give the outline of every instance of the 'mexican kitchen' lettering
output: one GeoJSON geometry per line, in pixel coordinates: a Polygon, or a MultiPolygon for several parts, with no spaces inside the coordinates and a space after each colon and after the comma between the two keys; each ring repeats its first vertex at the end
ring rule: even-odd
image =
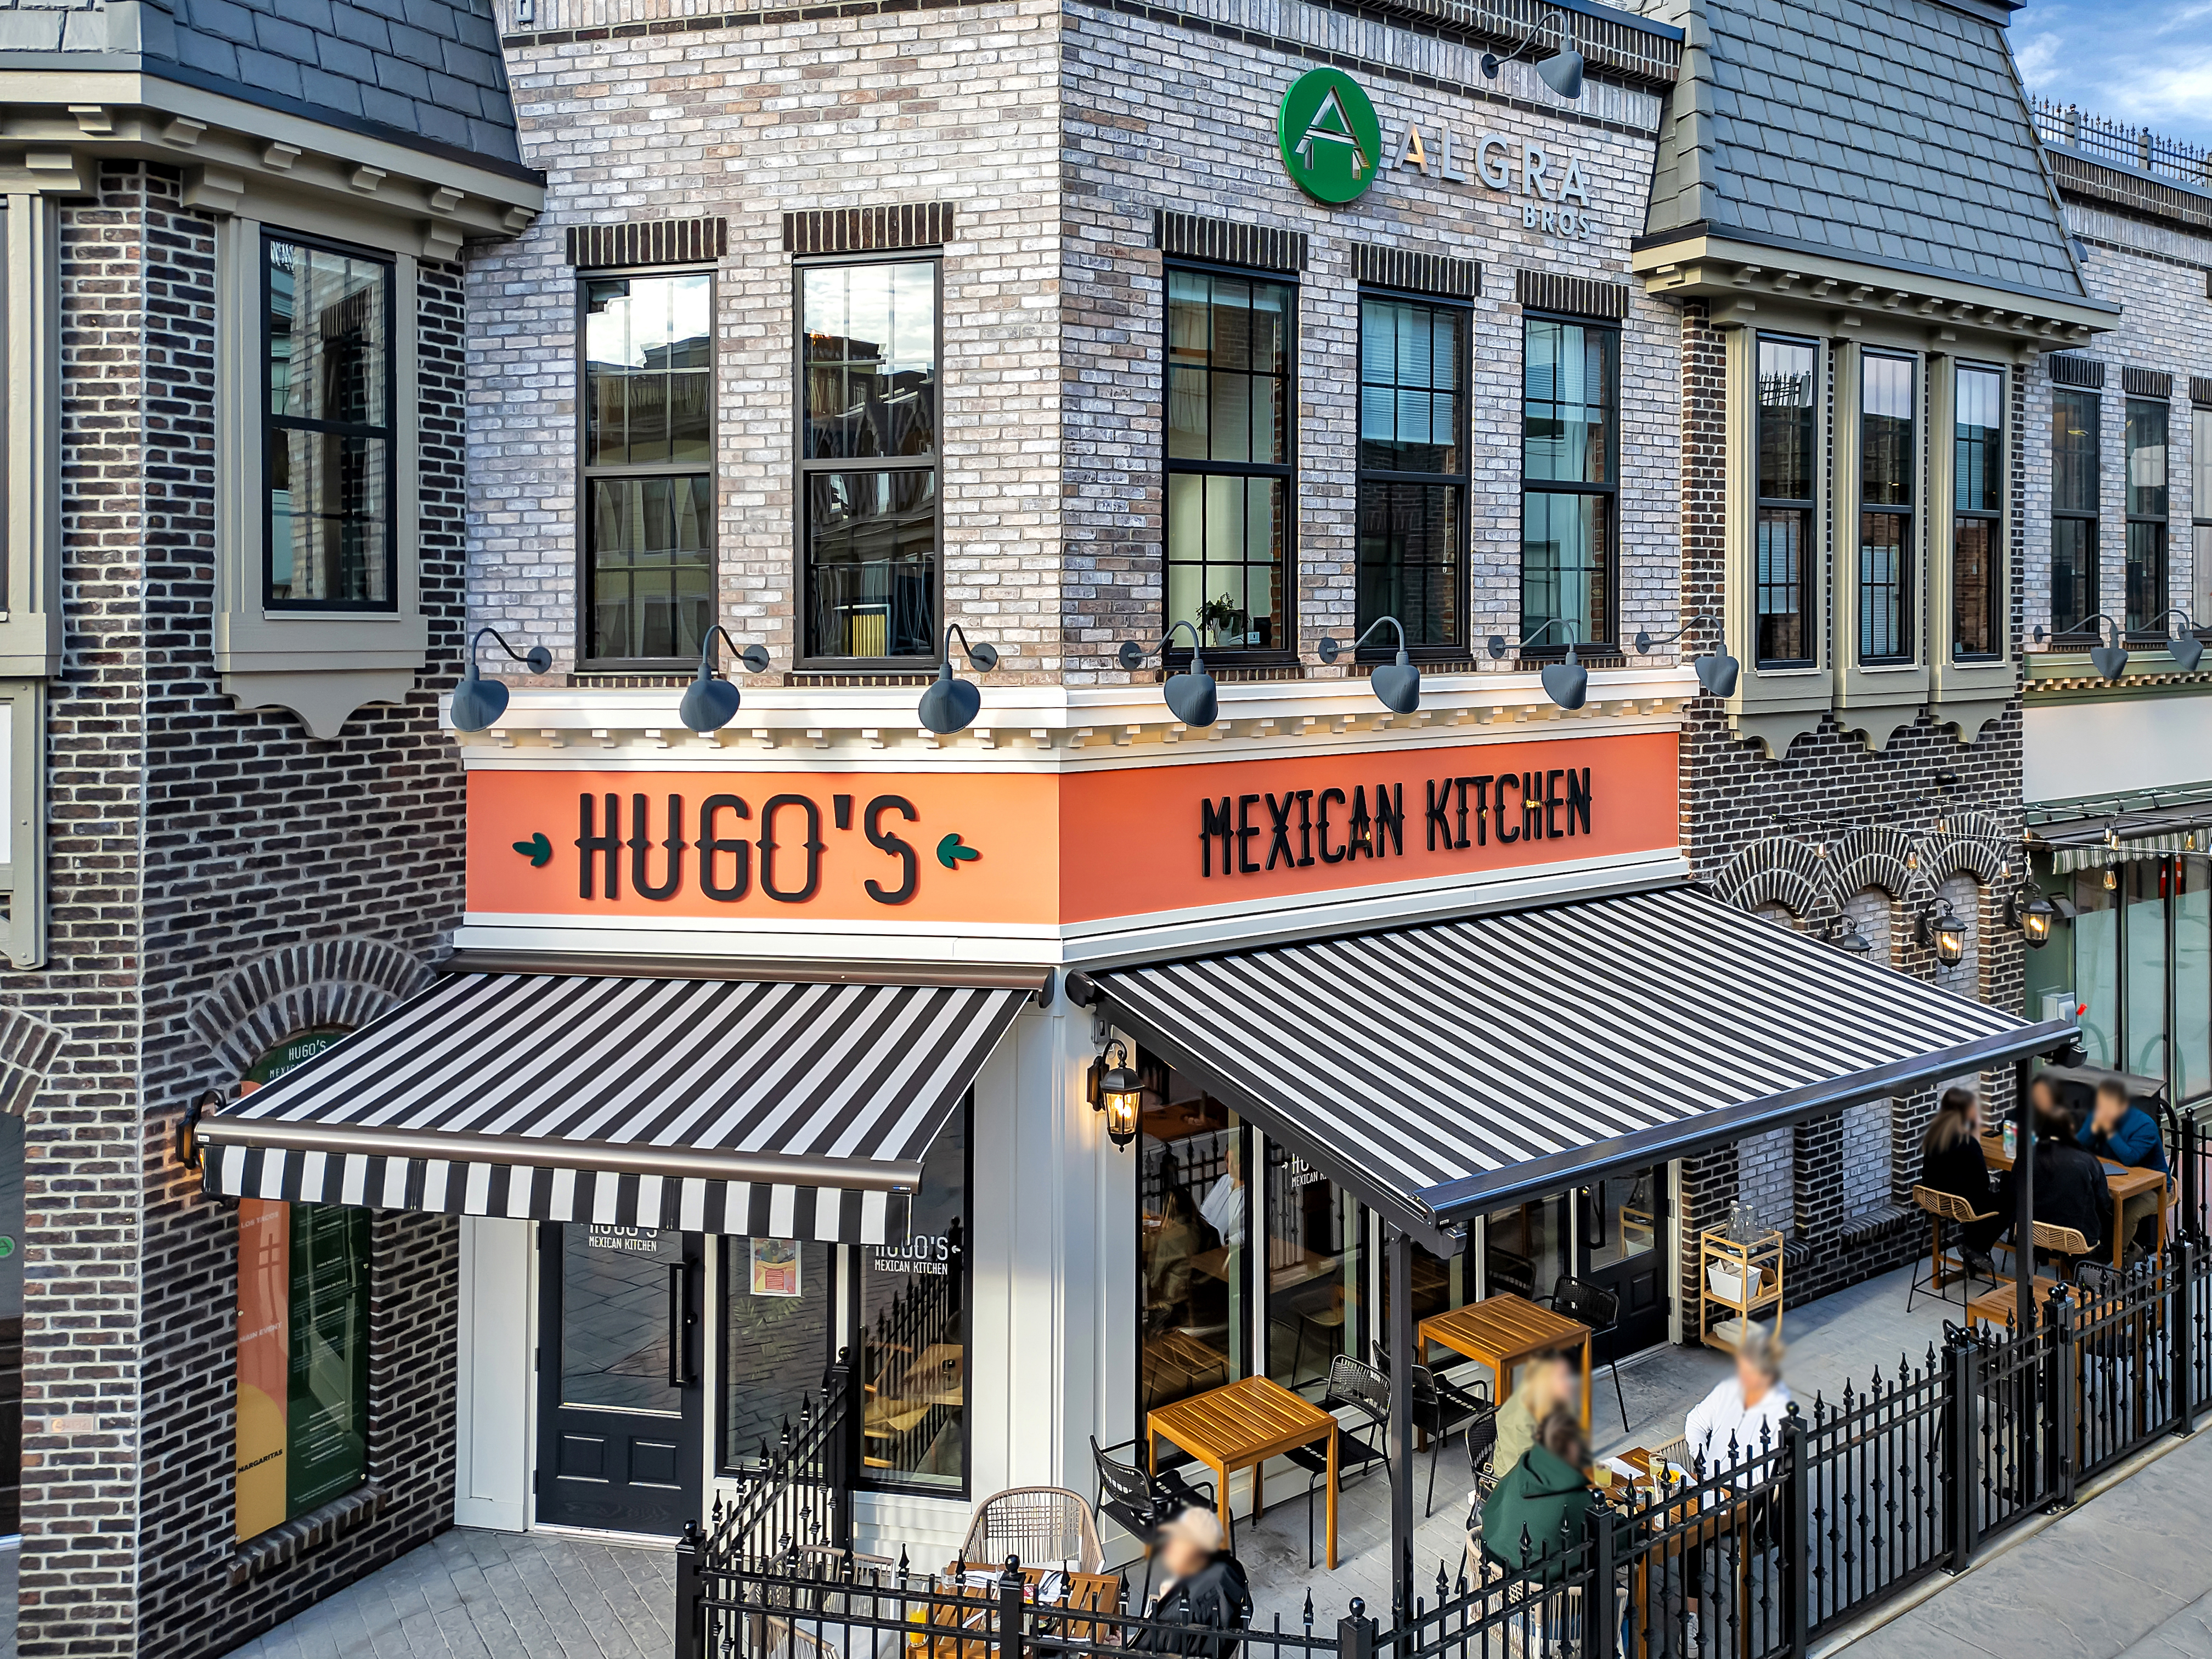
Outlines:
{"type": "MultiPolygon", "coordinates": [[[[1261,873],[1275,869],[1406,855],[1403,785],[1359,785],[1207,798],[1200,800],[1201,873],[1205,876],[1261,873]]],[[[1590,768],[1449,776],[1425,782],[1422,831],[1427,852],[1437,852],[1589,835],[1591,828],[1590,768]]]]}

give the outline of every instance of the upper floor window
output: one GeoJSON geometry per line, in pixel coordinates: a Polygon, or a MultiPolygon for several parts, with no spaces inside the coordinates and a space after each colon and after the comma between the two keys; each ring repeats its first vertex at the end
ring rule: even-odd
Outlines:
{"type": "Polygon", "coordinates": [[[1814,343],[1761,335],[1757,341],[1757,487],[1754,576],[1757,617],[1756,660],[1760,667],[1808,666],[1818,658],[1819,578],[1815,501],[1818,466],[1815,410],[1817,349],[1814,343]]]}
{"type": "Polygon", "coordinates": [[[583,465],[586,657],[600,662],[695,658],[714,616],[712,276],[697,274],[583,278],[585,418],[583,465]]]}
{"type": "MultiPolygon", "coordinates": [[[[2192,510],[2196,524],[2212,524],[2212,408],[2199,406],[2192,409],[2192,510]]],[[[2212,562],[2212,545],[2200,538],[2197,541],[2200,561],[2212,562]]]]}
{"type": "Polygon", "coordinates": [[[937,650],[939,564],[938,264],[933,259],[813,264],[801,270],[802,393],[799,449],[806,658],[816,659],[912,659],[933,658],[937,650]]]}
{"type": "Polygon", "coordinates": [[[2095,392],[2054,386],[2051,408],[2052,513],[2051,629],[2054,634],[2077,632],[2100,609],[2098,572],[2100,557],[2099,514],[2100,456],[2100,398],[2095,392]]]}
{"type": "Polygon", "coordinates": [[[1170,268],[1167,273],[1166,623],[1190,622],[1210,646],[1285,652],[1294,647],[1291,599],[1294,396],[1292,325],[1295,289],[1288,284],[1202,270],[1170,268]]]}
{"type": "Polygon", "coordinates": [[[1917,360],[1907,356],[1870,352],[1863,355],[1859,454],[1858,657],[1863,665],[1909,663],[1912,659],[1917,360]]]}
{"type": "Polygon", "coordinates": [[[1991,659],[2003,654],[2006,607],[2002,550],[2004,462],[2002,408],[2004,380],[2002,372],[1990,368],[1961,366],[1954,380],[1954,519],[1952,542],[1952,653],[1954,659],[1991,659]]]}
{"type": "Polygon", "coordinates": [[[1611,327],[1532,316],[1525,323],[1524,345],[1522,639],[1528,641],[1556,621],[1535,649],[1562,650],[1568,641],[1611,643],[1614,627],[1618,416],[1618,331],[1611,327]]]}
{"type": "MultiPolygon", "coordinates": [[[[1372,294],[1361,300],[1358,537],[1358,626],[1361,632],[1384,615],[1398,617],[1411,647],[1461,647],[1467,467],[1464,428],[1464,359],[1468,313],[1462,307],[1372,294]]],[[[1371,647],[1393,647],[1395,639],[1378,635],[1371,647]]]]}
{"type": "Polygon", "coordinates": [[[2125,626],[2130,633],[2158,631],[2160,617],[2169,606],[2167,582],[2167,404],[2160,400],[2130,398],[2125,402],[2124,437],[2126,450],[2126,555],[2125,626]]]}
{"type": "Polygon", "coordinates": [[[272,608],[319,611],[387,611],[396,608],[392,434],[392,264],[375,256],[271,235],[263,238],[266,394],[264,441],[266,505],[264,595],[272,608]]]}

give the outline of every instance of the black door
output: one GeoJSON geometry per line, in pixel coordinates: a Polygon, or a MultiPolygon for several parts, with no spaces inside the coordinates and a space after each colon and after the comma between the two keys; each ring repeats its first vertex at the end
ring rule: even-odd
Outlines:
{"type": "Polygon", "coordinates": [[[548,1224],[540,1225],[541,1339],[538,1367],[540,1404],[535,1510],[539,1522],[670,1537],[701,1514],[703,1401],[699,1379],[700,1236],[597,1224],[548,1224]]]}
{"type": "Polygon", "coordinates": [[[1582,1190],[1577,1245],[1582,1276],[1619,1294],[1620,1310],[1618,1328],[1595,1341],[1593,1357],[1595,1364],[1637,1352],[1668,1340],[1672,1300],[1667,1249],[1667,1166],[1660,1165],[1617,1175],[1582,1190]]]}

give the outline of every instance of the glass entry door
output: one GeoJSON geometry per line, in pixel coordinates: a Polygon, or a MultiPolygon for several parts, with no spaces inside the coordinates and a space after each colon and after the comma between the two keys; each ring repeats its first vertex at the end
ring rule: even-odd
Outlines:
{"type": "Polygon", "coordinates": [[[600,1224],[540,1224],[541,1346],[539,1358],[540,1421],[535,1513],[539,1522],[672,1537],[701,1514],[702,1397],[699,1377],[700,1236],[600,1224]]]}
{"type": "Polygon", "coordinates": [[[1668,1340],[1671,1298],[1665,1248],[1668,1170],[1663,1164],[1610,1176],[1580,1191],[1577,1245],[1582,1276],[1618,1293],[1620,1310],[1617,1330],[1595,1340],[1592,1357],[1595,1364],[1641,1351],[1668,1340]]]}

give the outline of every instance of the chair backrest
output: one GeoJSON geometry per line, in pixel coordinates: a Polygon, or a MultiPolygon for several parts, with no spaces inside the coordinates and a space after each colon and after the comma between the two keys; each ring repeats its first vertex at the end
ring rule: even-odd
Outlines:
{"type": "Polygon", "coordinates": [[[1616,1291],[1594,1282],[1564,1277],[1555,1282],[1552,1299],[1553,1310],[1601,1330],[1617,1322],[1620,1301],[1616,1291]]]}
{"type": "Polygon", "coordinates": [[[1467,1445],[1472,1472],[1479,1477],[1490,1472],[1489,1463],[1498,1439],[1497,1407],[1487,1405],[1469,1424],[1467,1430],[1467,1445]]]}
{"type": "Polygon", "coordinates": [[[1093,1435],[1091,1443],[1098,1490],[1103,1496],[1144,1512],[1153,1508],[1153,1495],[1150,1480],[1139,1467],[1114,1459],[1103,1451],[1093,1435]]]}
{"type": "Polygon", "coordinates": [[[1389,1422],[1390,1393],[1389,1381],[1381,1372],[1348,1356],[1337,1355],[1332,1360],[1328,1382],[1323,1402],[1324,1408],[1333,1404],[1356,1405],[1370,1413],[1379,1424],[1389,1422]]]}
{"type": "Polygon", "coordinates": [[[962,1559],[971,1563],[1002,1563],[1009,1554],[1027,1564],[1067,1563],[1085,1572],[1100,1571],[1103,1560],[1103,1547],[1089,1506],[1079,1494],[1064,1487],[1013,1487],[992,1495],[978,1508],[962,1549],[962,1559]]]}
{"type": "Polygon", "coordinates": [[[1975,1220],[1989,1218],[1994,1212],[1977,1212],[1963,1196],[1916,1184],[1911,1191],[1915,1204],[1933,1217],[1962,1224],[1975,1220]]]}
{"type": "Polygon", "coordinates": [[[2035,1248],[2066,1255],[2087,1255],[2091,1249],[2085,1237],[2079,1230],[2038,1221],[2032,1229],[2035,1248]]]}

